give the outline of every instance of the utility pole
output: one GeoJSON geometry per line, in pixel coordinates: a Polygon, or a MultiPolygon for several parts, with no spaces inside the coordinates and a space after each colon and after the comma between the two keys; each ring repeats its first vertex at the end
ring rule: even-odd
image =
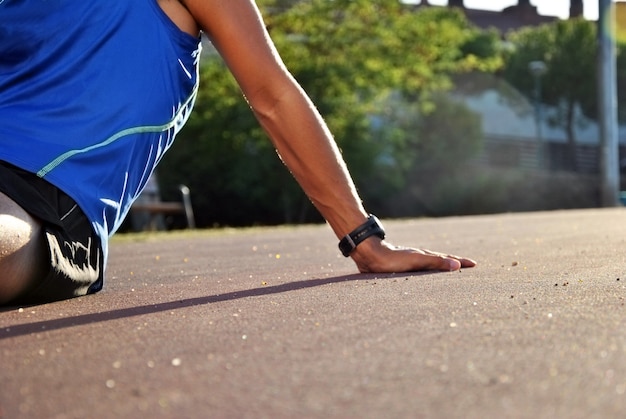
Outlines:
{"type": "Polygon", "coordinates": [[[601,190],[601,204],[606,207],[619,206],[620,179],[619,166],[619,150],[617,104],[616,50],[615,40],[616,32],[616,23],[615,10],[611,0],[599,0],[598,39],[598,91],[600,142],[601,190]]]}

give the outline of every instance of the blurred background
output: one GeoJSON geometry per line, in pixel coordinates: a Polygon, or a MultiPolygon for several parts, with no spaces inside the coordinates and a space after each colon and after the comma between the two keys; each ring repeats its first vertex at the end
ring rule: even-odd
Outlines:
{"type": "MultiPolygon", "coordinates": [[[[601,108],[599,104],[598,0],[429,1],[367,0],[258,0],[269,31],[288,67],[316,104],[334,134],[368,210],[383,218],[439,216],[593,207],[602,206],[601,108]]],[[[201,86],[194,114],[163,161],[149,193],[164,201],[181,201],[180,184],[188,185],[197,227],[265,225],[318,222],[322,220],[286,170],[254,118],[230,74],[209,43],[205,41],[201,69],[201,86]]],[[[615,43],[617,119],[615,154],[619,165],[619,190],[626,189],[626,8],[626,3],[614,2],[612,10],[616,18],[615,43]]],[[[184,214],[165,216],[165,228],[185,227],[184,214]]]]}

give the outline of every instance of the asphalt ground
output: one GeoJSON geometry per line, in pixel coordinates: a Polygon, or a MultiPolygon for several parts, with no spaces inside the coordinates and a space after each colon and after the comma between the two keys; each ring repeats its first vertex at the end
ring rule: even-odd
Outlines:
{"type": "Polygon", "coordinates": [[[20,418],[619,418],[626,414],[626,209],[616,208],[397,221],[383,220],[391,242],[419,246],[475,258],[480,265],[457,272],[374,275],[358,275],[352,262],[339,255],[334,237],[327,226],[314,226],[196,232],[123,237],[113,241],[106,289],[97,295],[39,306],[0,310],[0,418],[20,418]]]}

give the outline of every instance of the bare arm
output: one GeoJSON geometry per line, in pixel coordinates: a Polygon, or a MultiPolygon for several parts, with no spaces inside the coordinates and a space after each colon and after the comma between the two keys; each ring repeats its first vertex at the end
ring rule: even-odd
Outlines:
{"type": "MultiPolygon", "coordinates": [[[[265,29],[262,19],[253,0],[184,0],[184,4],[201,27],[210,38],[224,59],[240,86],[259,122],[267,132],[282,159],[313,203],[330,225],[337,237],[343,237],[366,220],[367,215],[336,144],[323,120],[309,99],[285,67],[265,29]]],[[[363,242],[351,255],[361,272],[395,272],[434,269],[454,270],[464,266],[474,266],[474,261],[415,249],[397,249],[376,237],[372,237],[363,242]]]]}

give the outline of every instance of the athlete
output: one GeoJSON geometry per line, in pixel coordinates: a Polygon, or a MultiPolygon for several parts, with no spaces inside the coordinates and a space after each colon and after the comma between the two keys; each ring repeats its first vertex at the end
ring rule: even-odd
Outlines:
{"type": "Polygon", "coordinates": [[[98,292],[103,286],[108,249],[108,239],[120,225],[154,169],[189,116],[197,95],[201,30],[207,35],[224,59],[263,128],[267,131],[283,161],[338,237],[342,254],[352,257],[360,272],[397,272],[427,270],[455,270],[476,265],[470,259],[423,250],[395,247],[385,241],[381,224],[365,210],[329,130],[303,90],[286,69],[266,31],[254,0],[110,0],[102,3],[73,0],[0,0],[0,201],[0,304],[38,304],[98,292]]]}

